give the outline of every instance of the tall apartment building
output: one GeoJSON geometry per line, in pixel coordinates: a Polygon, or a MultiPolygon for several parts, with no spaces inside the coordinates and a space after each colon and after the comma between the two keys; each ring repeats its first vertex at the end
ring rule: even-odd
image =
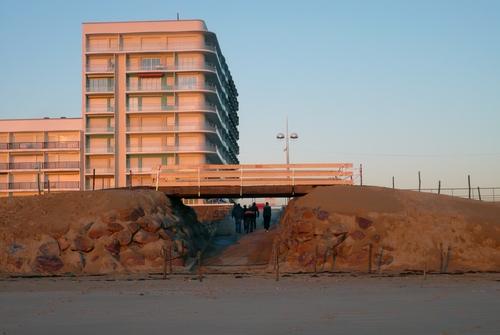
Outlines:
{"type": "Polygon", "coordinates": [[[80,147],[82,134],[80,130],[81,126],[81,118],[63,118],[59,119],[0,120],[0,196],[31,195],[50,190],[55,192],[61,191],[80,190],[80,166],[81,156],[80,147]]]}
{"type": "Polygon", "coordinates": [[[82,35],[82,118],[22,120],[0,120],[0,196],[38,193],[38,184],[46,192],[49,187],[54,191],[151,185],[153,172],[161,165],[238,164],[238,113],[237,91],[215,34],[207,30],[205,23],[200,20],[179,20],[175,21],[160,21],[84,23],[82,35]]]}
{"type": "Polygon", "coordinates": [[[230,73],[214,33],[208,31],[204,22],[199,20],[177,21],[123,22],[109,23],[84,23],[82,40],[83,88],[82,96],[84,136],[84,189],[90,189],[95,168],[97,187],[120,187],[152,183],[151,171],[156,169],[159,165],[234,164],[238,163],[238,109],[237,92],[230,73]]]}

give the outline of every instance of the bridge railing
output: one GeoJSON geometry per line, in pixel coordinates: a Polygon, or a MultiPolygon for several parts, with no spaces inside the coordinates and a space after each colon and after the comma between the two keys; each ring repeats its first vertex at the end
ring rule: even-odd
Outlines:
{"type": "MultiPolygon", "coordinates": [[[[320,163],[318,164],[255,164],[233,165],[207,165],[191,166],[185,165],[161,166],[157,172],[159,185],[163,187],[182,187],[195,186],[199,187],[226,186],[278,186],[289,185],[294,186],[309,185],[313,186],[334,185],[349,185],[353,183],[352,163],[320,163]]],[[[154,172],[152,177],[155,178],[154,172]]]]}

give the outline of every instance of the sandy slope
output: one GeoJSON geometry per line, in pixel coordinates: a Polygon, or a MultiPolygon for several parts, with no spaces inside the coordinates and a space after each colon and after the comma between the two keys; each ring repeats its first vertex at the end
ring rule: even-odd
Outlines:
{"type": "Polygon", "coordinates": [[[335,186],[319,188],[307,195],[292,201],[287,209],[283,219],[279,239],[282,246],[282,260],[289,270],[301,270],[312,271],[315,261],[318,269],[355,270],[367,271],[370,243],[372,247],[372,269],[403,271],[409,269],[439,271],[443,268],[447,271],[500,271],[500,206],[497,204],[417,192],[396,190],[376,187],[335,186]]]}

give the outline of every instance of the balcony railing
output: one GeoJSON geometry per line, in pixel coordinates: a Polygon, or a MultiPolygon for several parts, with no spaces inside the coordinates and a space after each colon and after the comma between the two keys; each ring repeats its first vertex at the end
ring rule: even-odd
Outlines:
{"type": "Polygon", "coordinates": [[[22,150],[55,149],[80,149],[80,141],[60,141],[58,142],[20,142],[0,143],[0,150],[22,150]]]}
{"type": "Polygon", "coordinates": [[[127,129],[128,132],[135,132],[168,131],[211,131],[216,132],[216,127],[212,125],[208,124],[198,123],[191,123],[189,124],[170,125],[148,126],[128,126],[127,129]]]}
{"type": "Polygon", "coordinates": [[[214,65],[206,63],[192,63],[188,64],[184,64],[170,65],[169,66],[162,64],[145,64],[127,65],[127,71],[182,71],[199,70],[203,70],[216,71],[216,67],[214,65]]]}
{"type": "MultiPolygon", "coordinates": [[[[51,190],[58,189],[79,189],[80,184],[79,181],[59,181],[49,182],[45,181],[40,183],[40,188],[44,190],[51,189],[51,190]],[[50,182],[50,187],[48,186],[50,182]]],[[[0,183],[0,190],[24,190],[31,191],[38,190],[39,184],[36,182],[11,182],[7,183],[0,183]]]]}
{"type": "Polygon", "coordinates": [[[91,73],[95,73],[112,72],[115,70],[114,65],[110,65],[107,64],[103,65],[87,65],[86,68],[86,72],[91,73]]]}
{"type": "Polygon", "coordinates": [[[139,153],[146,152],[204,152],[211,152],[216,153],[217,149],[215,145],[181,145],[177,146],[162,145],[158,146],[127,146],[127,152],[139,153]]]}
{"type": "Polygon", "coordinates": [[[204,104],[198,104],[196,105],[183,105],[179,106],[175,105],[152,105],[132,106],[128,106],[127,109],[128,112],[146,112],[169,111],[191,111],[206,110],[216,112],[216,107],[212,105],[204,104]]]}
{"type": "Polygon", "coordinates": [[[103,93],[114,92],[114,85],[104,85],[102,86],[87,86],[86,89],[87,92],[103,93]]]}
{"type": "Polygon", "coordinates": [[[131,84],[127,85],[127,91],[164,91],[187,90],[205,90],[212,91],[216,92],[216,86],[211,84],[203,83],[186,84],[168,85],[160,83],[141,83],[139,84],[131,84]]]}
{"type": "Polygon", "coordinates": [[[113,127],[87,127],[86,130],[87,133],[110,133],[114,132],[115,128],[113,127]]]}
{"type": "Polygon", "coordinates": [[[113,167],[87,167],[86,170],[86,174],[92,174],[94,173],[94,169],[96,174],[111,174],[115,172],[115,168],[113,167]]]}
{"type": "Polygon", "coordinates": [[[99,52],[136,51],[149,51],[153,50],[166,51],[194,50],[201,50],[216,51],[216,46],[214,45],[203,43],[157,43],[144,45],[139,44],[131,45],[117,46],[119,45],[107,46],[87,46],[86,52],[99,52]]]}
{"type": "Polygon", "coordinates": [[[79,169],[80,165],[80,161],[62,161],[58,162],[18,162],[4,163],[0,163],[0,170],[27,170],[50,169],[79,169]]]}
{"type": "Polygon", "coordinates": [[[86,153],[93,154],[101,154],[114,153],[114,148],[112,147],[90,147],[86,148],[86,153]]]}
{"type": "Polygon", "coordinates": [[[113,113],[114,111],[114,106],[87,106],[86,111],[86,113],[113,113]]]}

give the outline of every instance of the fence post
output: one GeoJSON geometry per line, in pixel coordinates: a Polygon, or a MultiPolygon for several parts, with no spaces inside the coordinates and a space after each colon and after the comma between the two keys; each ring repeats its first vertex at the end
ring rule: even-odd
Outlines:
{"type": "Polygon", "coordinates": [[[156,174],[156,184],[155,188],[157,192],[159,188],[159,183],[160,167],[161,167],[159,164],[156,174]]]}
{"type": "Polygon", "coordinates": [[[482,201],[480,189],[479,185],[478,188],[477,186],[479,200],[482,201]]]}
{"type": "Polygon", "coordinates": [[[438,195],[440,195],[441,187],[441,182],[439,179],[438,184],[438,195]]]}
{"type": "Polygon", "coordinates": [[[163,245],[161,251],[163,258],[163,279],[165,280],[167,277],[167,256],[166,247],[164,246],[163,245]]]}
{"type": "Polygon", "coordinates": [[[363,173],[362,164],[360,164],[360,186],[363,186],[363,173]]]}
{"type": "Polygon", "coordinates": [[[392,178],[392,188],[395,189],[395,179],[393,175],[392,178]]]}
{"type": "Polygon", "coordinates": [[[38,172],[37,175],[37,179],[38,195],[42,194],[41,193],[40,176],[40,172],[38,172]]]}
{"type": "Polygon", "coordinates": [[[202,270],[202,256],[201,251],[198,251],[197,254],[198,270],[198,274],[199,280],[201,283],[203,279],[202,270]]]}
{"type": "Polygon", "coordinates": [[[418,190],[420,193],[421,189],[421,173],[422,172],[418,171],[418,190]]]}
{"type": "Polygon", "coordinates": [[[49,176],[48,178],[47,176],[47,185],[48,193],[50,193],[51,189],[49,176]]]}
{"type": "Polygon", "coordinates": [[[131,168],[129,171],[130,178],[129,185],[129,189],[132,189],[132,184],[133,176],[131,168]]]}
{"type": "Polygon", "coordinates": [[[201,181],[200,172],[200,168],[198,165],[198,172],[197,170],[198,174],[198,197],[202,196],[201,195],[201,181]]]}
{"type": "Polygon", "coordinates": [[[471,199],[471,186],[470,179],[470,175],[468,175],[468,198],[471,199]]]}
{"type": "Polygon", "coordinates": [[[280,250],[279,246],[279,242],[278,242],[275,247],[275,281],[279,281],[280,274],[279,263],[279,254],[280,250]]]}
{"type": "Polygon", "coordinates": [[[169,242],[168,245],[168,268],[170,276],[172,273],[173,275],[172,258],[172,242],[169,242]]]}
{"type": "Polygon", "coordinates": [[[368,252],[368,273],[369,275],[372,271],[372,245],[370,242],[368,252]]]}
{"type": "Polygon", "coordinates": [[[92,189],[94,192],[95,188],[95,177],[96,171],[94,167],[92,175],[92,189]]]}
{"type": "Polygon", "coordinates": [[[380,275],[382,262],[383,256],[383,252],[384,250],[382,246],[380,249],[380,251],[377,264],[377,273],[379,273],[380,275]]]}

